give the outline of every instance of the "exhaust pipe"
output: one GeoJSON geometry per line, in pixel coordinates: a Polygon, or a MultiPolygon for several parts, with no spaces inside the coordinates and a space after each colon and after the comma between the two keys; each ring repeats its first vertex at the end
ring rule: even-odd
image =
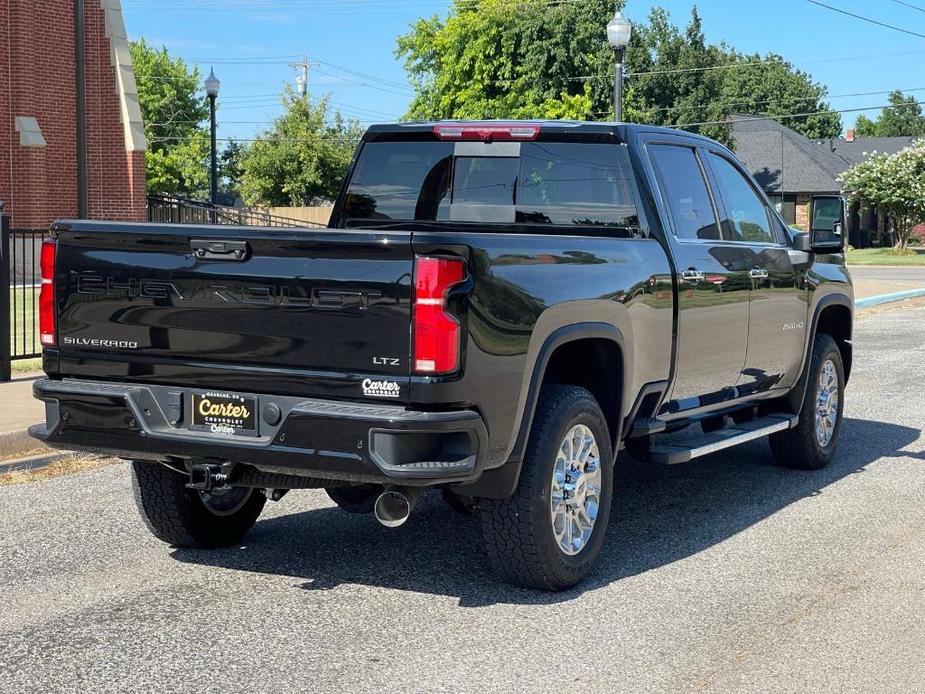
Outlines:
{"type": "Polygon", "coordinates": [[[374,511],[376,519],[384,526],[394,528],[401,526],[406,522],[423,489],[414,487],[389,487],[375,500],[374,511]]]}

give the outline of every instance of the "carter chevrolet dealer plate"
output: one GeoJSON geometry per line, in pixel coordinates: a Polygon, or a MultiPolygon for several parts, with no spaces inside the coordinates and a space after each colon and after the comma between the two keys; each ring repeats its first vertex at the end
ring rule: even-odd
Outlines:
{"type": "Polygon", "coordinates": [[[257,398],[222,392],[208,392],[208,393],[192,395],[192,422],[190,430],[205,431],[218,434],[252,436],[257,436],[257,398]]]}

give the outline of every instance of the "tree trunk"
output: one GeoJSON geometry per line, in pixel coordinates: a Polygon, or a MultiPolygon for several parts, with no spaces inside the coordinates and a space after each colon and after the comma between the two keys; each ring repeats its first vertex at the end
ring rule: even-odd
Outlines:
{"type": "Polygon", "coordinates": [[[912,229],[911,220],[905,215],[895,213],[890,215],[890,220],[893,227],[894,241],[894,250],[901,251],[905,251],[907,247],[909,237],[912,229]]]}

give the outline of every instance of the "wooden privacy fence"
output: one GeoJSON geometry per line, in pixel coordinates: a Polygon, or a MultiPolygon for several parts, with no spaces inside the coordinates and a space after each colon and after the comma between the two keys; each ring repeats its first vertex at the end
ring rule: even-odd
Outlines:
{"type": "Polygon", "coordinates": [[[326,226],[328,225],[333,207],[329,206],[322,207],[273,207],[266,210],[270,215],[283,218],[294,219],[313,224],[326,226]]]}

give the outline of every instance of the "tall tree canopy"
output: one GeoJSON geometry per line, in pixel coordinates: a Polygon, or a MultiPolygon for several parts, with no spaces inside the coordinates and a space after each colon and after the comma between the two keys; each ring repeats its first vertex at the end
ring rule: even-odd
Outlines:
{"type": "Polygon", "coordinates": [[[824,139],[836,137],[841,133],[842,124],[840,114],[832,112],[825,100],[828,91],[824,86],[814,83],[808,74],[795,68],[781,56],[770,54],[763,57],[757,54],[733,56],[735,63],[743,67],[734,67],[724,71],[722,94],[725,109],[734,113],[767,115],[811,139],[824,139]],[[806,114],[791,118],[792,114],[806,114]],[[760,62],[759,68],[753,66],[760,62]]]}
{"type": "MultiPolygon", "coordinates": [[[[570,118],[588,120],[612,118],[613,55],[603,30],[615,11],[613,0],[553,3],[542,0],[456,0],[446,19],[435,16],[418,20],[408,33],[398,38],[397,53],[403,59],[416,93],[407,115],[414,119],[457,118],[570,118]]],[[[655,7],[645,23],[636,23],[626,57],[627,73],[624,119],[629,121],[682,126],[728,142],[730,125],[721,122],[737,111],[776,117],[793,113],[812,113],[805,117],[784,121],[809,137],[831,137],[840,133],[840,119],[824,101],[826,90],[778,56],[741,55],[723,45],[709,44],[705,39],[700,18],[695,7],[684,30],[673,23],[667,11],[655,7]]]]}
{"type": "Polygon", "coordinates": [[[925,119],[921,106],[914,96],[905,96],[901,91],[897,90],[890,93],[889,100],[891,107],[884,108],[875,121],[870,119],[863,115],[859,116],[856,123],[855,129],[858,136],[917,136],[925,135],[925,119]]]}
{"type": "Polygon", "coordinates": [[[208,186],[208,168],[209,138],[206,123],[209,111],[198,68],[187,66],[182,59],[172,59],[165,48],[155,49],[142,39],[131,42],[130,47],[147,141],[146,165],[148,190],[153,193],[176,194],[191,196],[204,193],[208,186]]]}
{"type": "Polygon", "coordinates": [[[330,200],[336,197],[344,174],[350,163],[356,143],[363,133],[356,121],[345,121],[338,111],[330,115],[326,98],[314,103],[288,87],[282,98],[285,113],[275,120],[272,128],[257,138],[240,156],[240,191],[248,205],[275,206],[298,206],[314,204],[317,199],[330,200]]]}

